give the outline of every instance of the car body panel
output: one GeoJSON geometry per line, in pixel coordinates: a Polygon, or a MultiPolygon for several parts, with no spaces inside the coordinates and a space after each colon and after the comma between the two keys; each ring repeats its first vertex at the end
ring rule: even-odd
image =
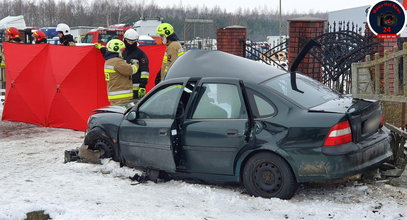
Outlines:
{"type": "Polygon", "coordinates": [[[125,160],[130,162],[132,166],[142,166],[172,172],[176,169],[171,146],[171,127],[173,123],[173,119],[163,119],[161,120],[137,120],[135,123],[124,119],[120,127],[119,139],[122,154],[125,160]],[[160,161],[156,159],[160,157],[160,161]]]}
{"type": "Polygon", "coordinates": [[[246,143],[246,137],[245,133],[247,128],[247,120],[245,119],[228,120],[208,119],[206,120],[192,120],[185,122],[184,127],[184,141],[185,145],[183,146],[185,157],[188,162],[185,168],[190,172],[205,173],[213,173],[227,175],[233,175],[234,173],[233,167],[235,158],[238,152],[246,143]]]}
{"type": "Polygon", "coordinates": [[[187,52],[189,56],[182,56],[178,58],[171,67],[167,74],[165,79],[172,79],[182,77],[198,77],[202,78],[213,77],[236,78],[246,82],[253,82],[257,84],[276,76],[287,73],[283,70],[278,69],[269,65],[264,64],[237,56],[219,51],[211,51],[191,50],[187,52]]]}
{"type": "Polygon", "coordinates": [[[148,99],[135,106],[135,110],[131,110],[129,113],[133,111],[140,116],[142,112],[140,106],[147,105],[155,110],[158,114],[165,111],[171,114],[165,118],[150,118],[151,115],[144,118],[138,117],[134,120],[123,120],[120,126],[119,138],[121,151],[125,160],[132,166],[143,166],[149,168],[157,169],[169,172],[175,172],[176,168],[172,143],[173,137],[177,132],[175,128],[173,114],[175,113],[176,107],[163,106],[171,109],[162,111],[160,111],[158,104],[167,101],[171,101],[170,98],[174,99],[173,103],[178,103],[181,96],[181,89],[185,81],[178,82],[180,83],[167,86],[163,86],[164,88],[156,94],[156,90],[150,97],[154,100],[148,103],[148,99]],[[164,95],[169,96],[163,98],[164,95]],[[158,100],[154,99],[158,96],[158,100]],[[160,157],[160,161],[156,159],[160,157]]]}

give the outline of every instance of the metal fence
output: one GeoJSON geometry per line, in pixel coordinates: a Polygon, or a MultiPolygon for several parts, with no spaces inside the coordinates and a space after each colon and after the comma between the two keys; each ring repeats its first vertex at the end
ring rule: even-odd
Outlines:
{"type": "Polygon", "coordinates": [[[262,42],[244,42],[245,48],[246,57],[253,60],[260,61],[266,64],[274,66],[279,67],[285,70],[288,70],[288,53],[287,55],[288,47],[287,49],[288,40],[285,40],[280,43],[272,43],[274,44],[262,42]]]}

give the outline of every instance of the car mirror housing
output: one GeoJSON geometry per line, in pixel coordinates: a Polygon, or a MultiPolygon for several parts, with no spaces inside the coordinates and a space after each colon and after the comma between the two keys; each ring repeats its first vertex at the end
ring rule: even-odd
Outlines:
{"type": "Polygon", "coordinates": [[[132,121],[134,121],[137,117],[137,112],[135,111],[130,111],[128,115],[127,116],[127,120],[132,121]]]}

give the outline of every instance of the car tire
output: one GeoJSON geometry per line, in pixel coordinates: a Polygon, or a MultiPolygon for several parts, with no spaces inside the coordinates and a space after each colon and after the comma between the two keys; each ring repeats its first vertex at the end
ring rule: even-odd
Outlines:
{"type": "Polygon", "coordinates": [[[266,198],[274,197],[284,199],[290,199],[296,191],[298,186],[294,175],[290,167],[286,161],[279,156],[275,154],[267,152],[262,152],[254,155],[247,161],[244,167],[242,180],[245,188],[249,194],[266,198]]]}
{"type": "Polygon", "coordinates": [[[87,134],[84,142],[88,147],[88,149],[93,150],[103,150],[104,154],[99,157],[102,158],[110,158],[114,156],[113,145],[111,138],[100,128],[95,128],[88,132],[87,134]]]}

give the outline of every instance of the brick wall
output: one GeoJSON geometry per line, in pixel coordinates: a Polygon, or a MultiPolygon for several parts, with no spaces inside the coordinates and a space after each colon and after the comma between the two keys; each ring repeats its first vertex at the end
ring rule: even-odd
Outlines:
{"type": "MultiPolygon", "coordinates": [[[[301,39],[303,38],[309,39],[314,38],[324,33],[325,25],[326,20],[317,18],[307,17],[303,17],[289,20],[289,28],[288,61],[289,67],[297,56],[301,49],[303,44],[307,42],[301,39]]],[[[299,66],[298,65],[297,71],[301,72],[317,80],[322,80],[321,70],[321,66],[312,56],[308,54],[303,60],[299,66]]]]}
{"type": "Polygon", "coordinates": [[[244,42],[246,41],[247,37],[247,31],[246,27],[240,26],[230,26],[225,28],[219,29],[217,31],[217,48],[218,50],[233,54],[239,56],[245,57],[245,53],[244,42]]]}

